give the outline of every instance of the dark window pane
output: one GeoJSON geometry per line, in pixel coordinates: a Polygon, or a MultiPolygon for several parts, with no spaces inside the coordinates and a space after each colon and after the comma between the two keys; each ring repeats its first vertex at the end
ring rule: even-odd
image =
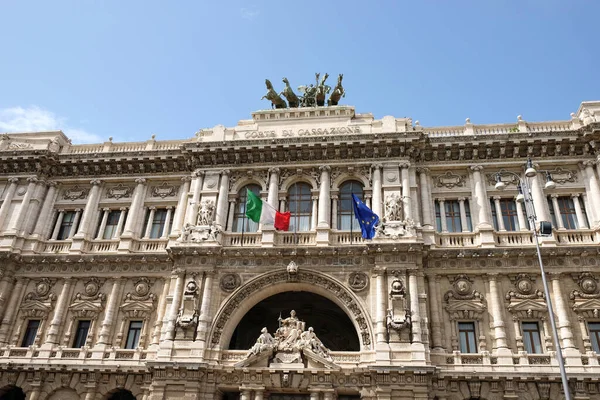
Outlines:
{"type": "Polygon", "coordinates": [[[475,332],[475,322],[459,322],[458,324],[460,347],[460,351],[464,353],[477,353],[476,339],[475,332]]]}
{"type": "Polygon", "coordinates": [[[129,328],[126,340],[125,349],[135,349],[138,345],[142,327],[143,323],[142,321],[130,321],[129,328]]]}
{"type": "Polygon", "coordinates": [[[74,339],[73,346],[75,348],[79,348],[85,346],[90,326],[90,320],[82,320],[78,322],[77,328],[74,339]]]}
{"type": "Polygon", "coordinates": [[[21,347],[27,347],[33,345],[40,325],[40,320],[29,320],[23,338],[21,345],[21,347]]]}
{"type": "Polygon", "coordinates": [[[588,322],[588,329],[593,351],[597,352],[595,353],[600,353],[600,322],[588,322]]]}
{"type": "Polygon", "coordinates": [[[360,226],[357,219],[355,218],[354,214],[352,198],[352,194],[354,194],[360,199],[364,201],[363,186],[361,182],[355,181],[346,181],[340,186],[338,204],[337,229],[347,231],[353,230],[354,231],[360,231],[360,226]]]}
{"type": "Polygon", "coordinates": [[[289,231],[310,231],[311,227],[312,207],[312,200],[311,189],[309,185],[305,183],[295,183],[289,188],[288,195],[288,209],[291,213],[290,224],[289,231]]]}
{"type": "Polygon", "coordinates": [[[523,340],[525,349],[528,353],[537,354],[542,353],[541,340],[539,326],[538,322],[522,322],[523,340]]]}
{"type": "Polygon", "coordinates": [[[245,214],[246,213],[247,191],[248,189],[254,194],[260,197],[260,186],[255,184],[251,184],[243,187],[238,193],[238,198],[234,212],[232,232],[246,232],[248,233],[257,232],[259,224],[247,218],[245,214]]]}

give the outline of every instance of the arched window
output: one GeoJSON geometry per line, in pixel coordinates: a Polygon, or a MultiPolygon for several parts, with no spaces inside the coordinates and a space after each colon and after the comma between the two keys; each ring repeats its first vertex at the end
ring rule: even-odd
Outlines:
{"type": "Polygon", "coordinates": [[[250,184],[243,187],[238,193],[238,200],[236,205],[234,214],[232,232],[257,232],[258,228],[258,223],[254,222],[246,217],[246,212],[247,190],[249,190],[255,194],[260,197],[260,186],[255,184],[250,184]]]}
{"type": "Polygon", "coordinates": [[[311,189],[309,185],[305,183],[295,183],[289,188],[288,195],[288,209],[291,213],[289,231],[310,231],[311,227],[312,208],[311,193],[311,189]]]}
{"type": "Polygon", "coordinates": [[[354,194],[360,199],[364,201],[363,184],[358,181],[351,180],[345,182],[340,186],[339,195],[339,200],[337,220],[337,229],[345,231],[360,231],[360,226],[358,221],[354,215],[352,200],[352,194],[354,194]]]}

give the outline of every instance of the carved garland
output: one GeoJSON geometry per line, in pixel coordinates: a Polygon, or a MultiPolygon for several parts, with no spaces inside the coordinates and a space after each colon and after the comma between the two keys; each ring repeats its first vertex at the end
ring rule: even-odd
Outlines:
{"type": "MultiPolygon", "coordinates": [[[[367,322],[367,318],[363,313],[360,307],[346,288],[330,279],[312,272],[304,271],[300,271],[297,275],[297,281],[319,286],[332,293],[340,299],[352,313],[354,318],[360,329],[360,334],[362,339],[362,343],[366,346],[371,346],[371,336],[367,322]]],[[[233,296],[218,317],[212,336],[211,343],[214,347],[219,344],[223,330],[232,313],[241,305],[244,300],[252,294],[266,287],[271,285],[288,281],[288,275],[287,270],[270,274],[259,278],[249,283],[235,294],[233,296]]]]}

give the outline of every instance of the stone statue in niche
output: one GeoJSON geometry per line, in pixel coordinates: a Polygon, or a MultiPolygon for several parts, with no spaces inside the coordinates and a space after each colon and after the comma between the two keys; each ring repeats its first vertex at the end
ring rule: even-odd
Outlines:
{"type": "Polygon", "coordinates": [[[385,209],[383,221],[385,222],[390,221],[402,221],[402,213],[403,209],[402,198],[398,193],[392,193],[386,197],[385,204],[385,209]]]}
{"type": "Polygon", "coordinates": [[[259,359],[269,363],[269,366],[276,367],[296,368],[297,369],[303,368],[307,365],[314,365],[314,362],[331,366],[332,362],[330,351],[317,336],[312,327],[306,328],[306,323],[298,319],[294,310],[292,310],[289,317],[283,319],[279,316],[279,327],[273,336],[268,332],[267,328],[263,328],[256,342],[248,352],[245,360],[235,365],[243,366],[248,365],[251,361],[259,359]]]}
{"type": "Polygon", "coordinates": [[[198,286],[195,280],[191,279],[186,285],[182,302],[182,307],[180,308],[176,323],[177,328],[176,333],[176,339],[185,340],[194,340],[195,333],[198,322],[197,297],[198,293],[198,286]]]}
{"type": "Polygon", "coordinates": [[[391,307],[388,310],[386,321],[387,330],[389,343],[396,343],[405,342],[410,340],[411,314],[407,303],[405,286],[402,280],[397,275],[392,281],[389,295],[391,307]],[[406,328],[410,328],[404,332],[401,331],[406,328]]]}
{"type": "Polygon", "coordinates": [[[415,227],[416,227],[414,220],[404,216],[404,207],[403,203],[406,198],[397,193],[392,193],[386,196],[384,206],[384,216],[381,222],[376,229],[377,233],[376,237],[382,239],[391,239],[396,240],[402,236],[407,237],[416,235],[415,227]]]}

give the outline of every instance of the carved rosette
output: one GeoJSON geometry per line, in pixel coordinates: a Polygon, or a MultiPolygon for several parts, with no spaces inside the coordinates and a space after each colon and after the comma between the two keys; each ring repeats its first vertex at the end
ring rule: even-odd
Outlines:
{"type": "MultiPolygon", "coordinates": [[[[363,312],[358,302],[354,299],[354,295],[344,285],[336,283],[333,279],[312,271],[298,271],[298,282],[320,287],[327,290],[341,301],[350,312],[350,317],[354,319],[360,330],[359,334],[365,347],[370,348],[372,343],[369,327],[367,322],[369,317],[363,312]]],[[[277,271],[257,278],[247,283],[243,290],[239,290],[229,299],[227,303],[219,313],[216,318],[211,338],[211,345],[216,346],[220,343],[223,330],[232,314],[248,296],[269,286],[282,283],[286,283],[288,279],[288,275],[287,271],[277,271]]]]}

